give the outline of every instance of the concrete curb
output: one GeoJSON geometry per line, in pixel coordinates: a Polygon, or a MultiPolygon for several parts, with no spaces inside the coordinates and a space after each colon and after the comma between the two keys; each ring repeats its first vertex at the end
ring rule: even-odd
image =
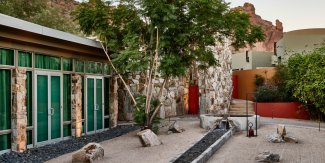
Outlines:
{"type": "Polygon", "coordinates": [[[228,139],[232,136],[235,131],[235,128],[232,128],[221,137],[213,144],[208,148],[200,155],[194,160],[190,163],[204,163],[209,160],[210,157],[219,149],[223,146],[228,139]]]}
{"type": "Polygon", "coordinates": [[[184,151],[180,153],[175,157],[168,162],[170,163],[174,163],[176,159],[177,160],[180,156],[195,145],[196,145],[196,143],[206,136],[209,132],[208,132],[206,133],[196,141],[192,143],[190,147],[186,149],[188,150],[185,150],[185,152],[184,151]]]}

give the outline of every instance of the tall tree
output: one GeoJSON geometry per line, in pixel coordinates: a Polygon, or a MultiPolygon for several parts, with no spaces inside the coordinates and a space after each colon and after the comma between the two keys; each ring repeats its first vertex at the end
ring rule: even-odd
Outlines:
{"type": "Polygon", "coordinates": [[[60,8],[56,7],[49,7],[48,4],[49,0],[0,0],[0,13],[1,13],[21,19],[41,25],[59,30],[76,34],[81,34],[78,27],[77,23],[74,23],[73,20],[68,17],[64,15],[60,8]]]}
{"type": "Polygon", "coordinates": [[[195,61],[201,68],[206,68],[217,65],[217,61],[213,54],[212,50],[207,46],[214,46],[217,41],[222,41],[224,37],[231,38],[233,48],[238,48],[255,43],[264,39],[264,35],[261,28],[250,24],[248,15],[235,10],[230,10],[229,4],[221,0],[128,0],[112,1],[92,0],[81,4],[75,13],[76,18],[79,22],[81,28],[86,34],[98,36],[103,43],[105,52],[108,53],[107,48],[113,58],[113,63],[117,68],[117,72],[124,74],[130,72],[148,72],[147,81],[145,111],[147,124],[150,128],[153,119],[160,105],[151,112],[152,85],[152,81],[156,73],[160,73],[166,80],[171,77],[184,76],[195,61]]]}

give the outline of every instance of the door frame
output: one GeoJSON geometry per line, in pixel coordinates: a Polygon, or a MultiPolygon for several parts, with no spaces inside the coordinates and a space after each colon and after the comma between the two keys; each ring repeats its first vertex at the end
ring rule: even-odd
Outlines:
{"type": "Polygon", "coordinates": [[[33,110],[33,123],[34,129],[33,133],[34,137],[33,142],[34,146],[40,146],[59,141],[63,139],[63,74],[59,72],[43,71],[35,71],[33,74],[33,80],[34,78],[33,87],[34,88],[33,101],[34,105],[33,110]],[[46,141],[41,142],[37,142],[37,76],[40,75],[47,76],[48,78],[48,110],[50,110],[51,100],[51,76],[59,76],[60,78],[60,137],[55,139],[51,139],[51,120],[48,116],[48,140],[46,141]]]}
{"type": "MultiPolygon", "coordinates": [[[[104,131],[105,127],[104,126],[104,120],[105,122],[104,115],[104,78],[103,76],[85,75],[84,80],[84,96],[85,104],[84,102],[85,109],[84,107],[85,115],[85,121],[84,126],[85,124],[85,130],[84,130],[86,135],[88,134],[92,134],[104,131]],[[102,115],[102,129],[97,130],[97,115],[95,111],[94,115],[94,131],[92,131],[88,132],[88,98],[87,100],[88,92],[87,86],[88,82],[87,79],[94,79],[94,98],[95,104],[97,99],[96,94],[96,80],[100,79],[101,80],[102,80],[102,115]]],[[[96,107],[96,105],[93,106],[96,107]]],[[[95,108],[93,109],[95,110],[95,108]]]]}

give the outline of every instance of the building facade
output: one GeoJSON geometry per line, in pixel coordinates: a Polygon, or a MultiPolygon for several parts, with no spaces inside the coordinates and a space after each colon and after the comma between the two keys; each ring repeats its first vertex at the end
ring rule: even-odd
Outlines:
{"type": "Polygon", "coordinates": [[[111,80],[110,69],[106,57],[101,48],[101,46],[98,42],[24,21],[19,19],[0,14],[0,154],[11,150],[20,152],[29,148],[65,139],[74,136],[78,137],[82,134],[89,134],[102,131],[117,124],[116,123],[110,124],[110,103],[115,102],[110,99],[110,86],[114,87],[116,80],[111,80]]]}

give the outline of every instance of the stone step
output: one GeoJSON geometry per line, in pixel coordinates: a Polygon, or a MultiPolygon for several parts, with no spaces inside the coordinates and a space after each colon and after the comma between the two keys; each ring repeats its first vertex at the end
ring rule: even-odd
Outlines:
{"type": "MultiPolygon", "coordinates": [[[[246,108],[246,103],[242,104],[243,103],[239,103],[235,104],[231,104],[231,107],[242,108],[246,108]]],[[[254,109],[254,103],[248,103],[247,106],[249,107],[253,107],[254,109]]]]}
{"type": "MultiPolygon", "coordinates": [[[[248,113],[241,111],[229,111],[229,114],[232,115],[245,115],[248,113]]],[[[255,112],[250,111],[249,110],[248,115],[255,115],[255,112]]]]}
{"type": "MultiPolygon", "coordinates": [[[[247,108],[242,108],[232,107],[228,110],[233,111],[246,111],[246,109],[247,108]]],[[[253,107],[249,107],[247,110],[250,111],[254,111],[254,108],[253,107]]]]}

